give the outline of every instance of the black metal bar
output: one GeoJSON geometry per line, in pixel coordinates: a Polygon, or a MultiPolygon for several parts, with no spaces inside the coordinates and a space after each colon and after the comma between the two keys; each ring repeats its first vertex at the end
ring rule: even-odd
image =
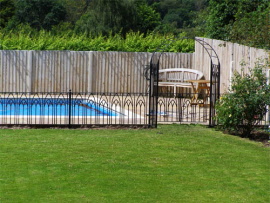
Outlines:
{"type": "Polygon", "coordinates": [[[68,101],[69,105],[68,108],[69,106],[68,115],[68,125],[70,129],[71,127],[71,123],[72,109],[72,92],[70,88],[68,95],[68,101]]]}
{"type": "Polygon", "coordinates": [[[213,118],[213,114],[212,116],[213,112],[213,63],[211,59],[211,66],[210,81],[210,102],[209,117],[209,126],[213,126],[212,120],[213,118]]]}

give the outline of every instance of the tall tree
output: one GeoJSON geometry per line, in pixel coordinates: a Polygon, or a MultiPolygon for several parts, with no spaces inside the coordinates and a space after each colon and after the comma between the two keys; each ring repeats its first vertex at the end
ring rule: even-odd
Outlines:
{"type": "Polygon", "coordinates": [[[15,6],[13,1],[11,0],[0,0],[0,28],[2,28],[6,27],[6,26],[8,22],[12,17],[15,13],[15,6]]]}
{"type": "Polygon", "coordinates": [[[190,29],[195,27],[195,18],[199,15],[197,14],[200,10],[205,8],[206,0],[153,0],[155,1],[151,1],[153,7],[160,13],[162,21],[162,25],[157,28],[158,31],[165,33],[169,32],[178,33],[184,30],[190,29]]]}
{"type": "Polygon", "coordinates": [[[235,20],[235,16],[237,12],[237,9],[239,4],[239,0],[210,0],[209,5],[209,14],[207,20],[207,26],[206,30],[208,37],[214,38],[217,39],[224,39],[224,40],[229,38],[229,33],[233,24],[235,20]]]}
{"type": "Polygon", "coordinates": [[[74,25],[80,18],[81,16],[85,14],[88,9],[90,4],[92,0],[59,0],[65,8],[67,13],[66,17],[66,21],[74,25]]]}
{"type": "Polygon", "coordinates": [[[135,31],[139,31],[143,33],[146,33],[147,31],[151,31],[155,29],[161,22],[160,14],[156,12],[153,8],[149,6],[143,1],[137,1],[136,4],[136,16],[135,21],[132,27],[132,30],[135,31]]]}
{"type": "Polygon", "coordinates": [[[94,0],[89,4],[89,9],[86,14],[84,14],[76,24],[76,32],[84,32],[94,34],[104,34],[122,32],[120,33],[124,34],[131,30],[135,31],[139,30],[140,31],[145,32],[154,28],[159,22],[159,15],[150,7],[146,3],[146,1],[138,0],[116,0],[112,1],[102,0],[94,0]]]}
{"type": "Polygon", "coordinates": [[[233,25],[229,38],[230,41],[236,42],[250,46],[253,46],[261,48],[270,49],[270,1],[258,1],[246,1],[244,5],[243,3],[236,14],[236,20],[233,25]]]}
{"type": "Polygon", "coordinates": [[[41,29],[50,30],[52,26],[59,24],[60,22],[65,20],[65,17],[66,13],[65,9],[58,1],[50,0],[17,0],[16,3],[16,10],[14,22],[15,21],[19,23],[25,23],[30,25],[30,26],[39,30],[41,29]]]}
{"type": "Polygon", "coordinates": [[[209,7],[209,15],[207,21],[207,36],[212,38],[224,40],[228,40],[252,46],[264,48],[269,48],[269,20],[270,4],[269,0],[210,0],[209,7]]]}

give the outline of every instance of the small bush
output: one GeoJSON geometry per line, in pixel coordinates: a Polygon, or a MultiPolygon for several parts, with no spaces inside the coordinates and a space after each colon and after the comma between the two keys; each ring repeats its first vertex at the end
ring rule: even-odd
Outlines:
{"type": "Polygon", "coordinates": [[[267,105],[270,105],[270,89],[268,84],[267,86],[267,78],[264,72],[264,70],[268,67],[269,63],[267,61],[266,65],[260,65],[259,61],[257,61],[254,68],[250,70],[250,74],[242,74],[235,72],[229,92],[221,97],[220,100],[216,106],[217,118],[218,123],[222,129],[229,131],[231,133],[238,134],[244,137],[250,137],[257,123],[264,117],[267,112],[267,105]]]}

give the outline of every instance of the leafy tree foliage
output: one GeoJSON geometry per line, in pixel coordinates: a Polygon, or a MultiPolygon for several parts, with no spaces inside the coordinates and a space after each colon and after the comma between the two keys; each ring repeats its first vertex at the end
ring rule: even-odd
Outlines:
{"type": "Polygon", "coordinates": [[[199,23],[203,23],[203,21],[196,20],[198,16],[202,16],[199,14],[206,8],[208,4],[208,0],[154,0],[150,1],[152,2],[152,6],[161,14],[162,24],[156,28],[156,32],[157,31],[164,33],[172,33],[177,34],[182,32],[186,32],[188,37],[194,37],[198,33],[196,29],[194,29],[199,23]]]}
{"type": "Polygon", "coordinates": [[[254,46],[266,49],[270,49],[270,31],[269,27],[270,21],[270,2],[262,1],[256,3],[255,1],[247,1],[243,6],[246,12],[238,12],[236,15],[236,20],[233,25],[230,34],[229,40],[231,41],[250,46],[254,46]]]}
{"type": "Polygon", "coordinates": [[[0,0],[0,27],[4,28],[10,19],[11,19],[15,12],[15,6],[13,1],[9,0],[0,0]]]}
{"type": "Polygon", "coordinates": [[[202,36],[212,38],[224,40],[228,40],[250,46],[262,48],[270,49],[269,24],[270,0],[0,0],[0,32],[12,30],[17,33],[16,28],[21,24],[28,29],[28,25],[38,31],[43,30],[49,31],[55,35],[61,35],[62,32],[73,34],[84,34],[96,36],[101,35],[108,36],[111,34],[119,34],[124,37],[129,31],[139,32],[144,34],[154,32],[165,34],[172,34],[177,35],[183,33],[188,37],[202,36]]]}
{"type": "Polygon", "coordinates": [[[17,0],[15,6],[16,4],[16,10],[15,17],[13,20],[15,25],[21,23],[25,24],[29,24],[30,26],[39,30],[43,29],[47,30],[51,29],[53,25],[57,25],[58,24],[65,19],[66,12],[63,6],[56,1],[52,0],[25,0],[23,1],[17,0]]]}
{"type": "Polygon", "coordinates": [[[90,3],[93,0],[59,0],[60,3],[64,6],[67,13],[66,16],[66,21],[73,25],[79,20],[82,15],[84,15],[87,10],[88,10],[90,3]]]}
{"type": "Polygon", "coordinates": [[[161,23],[160,18],[160,14],[156,12],[153,8],[144,3],[138,3],[136,7],[137,18],[133,30],[138,31],[145,33],[148,31],[151,31],[155,29],[161,23]]]}
{"type": "Polygon", "coordinates": [[[122,29],[125,30],[132,21],[134,11],[129,1],[115,0],[116,1],[99,0],[95,0],[91,2],[90,8],[80,19],[76,24],[76,32],[84,32],[88,34],[107,34],[110,32],[114,33],[118,32],[122,29]]]}
{"type": "Polygon", "coordinates": [[[228,39],[229,33],[233,24],[235,20],[235,15],[236,15],[239,2],[239,0],[210,0],[209,5],[209,15],[207,21],[207,34],[210,38],[221,39],[225,40],[228,39]]]}
{"type": "Polygon", "coordinates": [[[131,30],[136,31],[146,32],[155,28],[159,22],[159,14],[157,13],[143,1],[133,0],[116,0],[112,1],[102,0],[93,0],[90,4],[88,11],[84,14],[76,24],[75,30],[78,32],[83,32],[96,35],[101,33],[104,34],[121,32],[124,34],[131,30]]]}
{"type": "Polygon", "coordinates": [[[246,45],[259,47],[260,48],[270,48],[269,43],[269,22],[270,2],[266,0],[210,0],[209,5],[209,14],[207,20],[207,26],[206,33],[208,37],[217,39],[234,41],[235,42],[242,43],[246,45]]]}

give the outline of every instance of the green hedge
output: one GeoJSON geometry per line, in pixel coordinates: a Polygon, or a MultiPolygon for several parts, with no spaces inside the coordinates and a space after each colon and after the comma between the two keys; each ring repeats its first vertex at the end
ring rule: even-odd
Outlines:
{"type": "Polygon", "coordinates": [[[192,39],[184,39],[181,35],[178,40],[171,42],[169,39],[175,38],[173,35],[163,35],[155,33],[150,33],[146,35],[136,32],[130,32],[123,38],[120,34],[107,36],[100,35],[93,37],[85,35],[75,35],[72,31],[59,34],[54,34],[50,32],[42,31],[37,32],[29,31],[24,31],[8,32],[0,31],[0,49],[3,50],[62,50],[85,51],[116,51],[139,52],[152,52],[158,49],[167,52],[183,52],[185,53],[194,52],[194,47],[195,41],[192,39]]]}

